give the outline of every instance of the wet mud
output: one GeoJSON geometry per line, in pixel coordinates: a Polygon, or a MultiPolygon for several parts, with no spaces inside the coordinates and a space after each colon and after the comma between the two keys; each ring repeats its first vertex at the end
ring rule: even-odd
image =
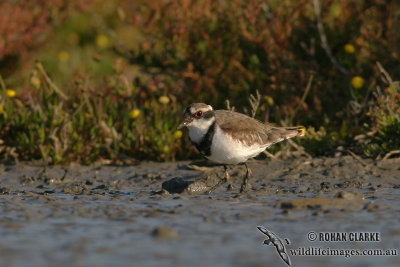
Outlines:
{"type": "MultiPolygon", "coordinates": [[[[0,166],[0,266],[207,266],[287,266],[278,255],[274,246],[262,244],[267,237],[257,230],[257,226],[262,226],[273,232],[283,240],[287,238],[286,249],[317,247],[335,249],[400,249],[400,159],[389,159],[378,162],[370,160],[359,161],[349,156],[333,158],[299,158],[280,161],[267,159],[248,161],[253,174],[250,180],[251,185],[244,193],[238,194],[245,171],[245,166],[229,166],[231,179],[208,194],[209,190],[223,178],[223,167],[210,165],[204,162],[186,162],[164,163],[144,162],[129,166],[56,166],[44,167],[32,162],[0,166]],[[380,242],[327,242],[307,240],[309,232],[379,232],[380,242]]],[[[292,266],[399,266],[400,256],[290,256],[292,266]]]]}

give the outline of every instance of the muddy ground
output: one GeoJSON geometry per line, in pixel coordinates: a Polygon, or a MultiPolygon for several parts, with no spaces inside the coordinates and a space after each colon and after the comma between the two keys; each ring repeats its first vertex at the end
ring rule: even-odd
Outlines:
{"type": "Polygon", "coordinates": [[[262,244],[267,237],[257,230],[256,226],[263,226],[278,235],[285,244],[292,266],[400,266],[400,256],[293,256],[289,249],[314,248],[349,250],[380,249],[400,249],[400,159],[391,159],[379,162],[365,160],[361,162],[350,156],[336,158],[302,158],[280,161],[267,159],[248,161],[254,175],[250,180],[252,187],[242,194],[238,193],[245,170],[243,166],[230,167],[231,180],[210,194],[204,193],[223,176],[223,168],[219,166],[212,167],[200,162],[194,165],[190,162],[164,163],[143,162],[130,166],[62,166],[44,167],[34,163],[20,163],[16,165],[0,165],[0,266],[220,266],[287,266],[278,255],[274,246],[262,244]],[[364,232],[378,233],[380,242],[352,241],[330,242],[310,241],[310,232],[320,233],[327,232],[357,233],[364,232]]]}

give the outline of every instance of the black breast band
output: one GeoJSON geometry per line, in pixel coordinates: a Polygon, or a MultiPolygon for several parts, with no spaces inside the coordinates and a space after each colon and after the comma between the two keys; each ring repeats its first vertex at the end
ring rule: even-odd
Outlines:
{"type": "Polygon", "coordinates": [[[204,155],[206,156],[210,156],[211,154],[211,150],[212,140],[214,136],[216,128],[216,122],[214,121],[209,128],[207,132],[204,136],[200,143],[196,144],[195,142],[194,144],[199,151],[204,155]]]}

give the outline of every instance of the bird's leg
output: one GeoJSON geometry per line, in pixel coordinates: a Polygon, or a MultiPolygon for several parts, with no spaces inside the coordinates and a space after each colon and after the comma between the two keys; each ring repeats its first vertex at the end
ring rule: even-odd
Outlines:
{"type": "Polygon", "coordinates": [[[222,179],[209,190],[206,192],[209,194],[215,190],[217,188],[223,184],[229,181],[230,180],[230,176],[227,170],[228,169],[226,165],[224,165],[224,178],[222,179]]]}
{"type": "Polygon", "coordinates": [[[244,163],[246,168],[246,174],[243,180],[243,182],[241,186],[240,193],[244,192],[247,187],[248,187],[249,181],[249,177],[251,176],[252,172],[250,168],[248,167],[247,163],[244,163]]]}
{"type": "Polygon", "coordinates": [[[230,180],[230,176],[227,170],[228,169],[226,165],[224,165],[224,176],[225,182],[228,182],[230,180]]]}

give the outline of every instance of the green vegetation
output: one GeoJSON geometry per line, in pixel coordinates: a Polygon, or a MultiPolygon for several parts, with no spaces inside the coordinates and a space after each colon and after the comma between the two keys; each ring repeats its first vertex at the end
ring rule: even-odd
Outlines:
{"type": "Polygon", "coordinates": [[[248,98],[258,90],[262,96],[256,115],[258,119],[280,125],[306,125],[309,131],[303,139],[296,140],[310,155],[333,155],[338,145],[349,147],[357,153],[369,157],[383,157],[389,152],[400,149],[400,87],[391,77],[400,77],[399,58],[400,40],[398,16],[400,9],[399,1],[355,0],[308,1],[278,0],[213,1],[203,0],[134,1],[128,0],[99,1],[93,0],[78,1],[52,0],[43,5],[41,0],[19,0],[0,3],[0,37],[0,159],[42,159],[49,163],[66,163],[74,161],[88,163],[101,159],[110,159],[115,162],[131,157],[139,159],[170,160],[192,156],[194,150],[176,127],[180,121],[184,107],[191,102],[207,102],[217,108],[224,108],[226,98],[240,113],[248,107],[248,98]]]}
{"type": "Polygon", "coordinates": [[[165,96],[147,98],[145,104],[139,109],[131,100],[136,88],[126,82],[125,78],[117,75],[108,77],[108,86],[97,91],[90,88],[88,78],[76,82],[75,86],[69,89],[68,95],[62,92],[47,75],[41,64],[37,63],[31,80],[36,90],[30,93],[27,98],[17,97],[15,91],[2,86],[1,123],[1,136],[3,136],[3,155],[7,157],[12,151],[18,158],[40,158],[53,163],[62,163],[75,160],[85,163],[89,163],[100,158],[106,158],[117,160],[123,153],[140,158],[145,157],[159,160],[164,159],[171,159],[180,151],[176,140],[181,137],[175,133],[175,129],[179,122],[176,115],[177,111],[177,104],[176,99],[165,96]]]}
{"type": "Polygon", "coordinates": [[[366,135],[359,139],[366,157],[382,157],[391,152],[398,151],[395,153],[399,154],[400,142],[400,85],[399,81],[393,81],[387,72],[379,64],[378,66],[382,72],[382,79],[385,86],[383,90],[379,85],[374,93],[374,97],[369,106],[369,110],[366,114],[370,121],[364,125],[366,135]]]}

